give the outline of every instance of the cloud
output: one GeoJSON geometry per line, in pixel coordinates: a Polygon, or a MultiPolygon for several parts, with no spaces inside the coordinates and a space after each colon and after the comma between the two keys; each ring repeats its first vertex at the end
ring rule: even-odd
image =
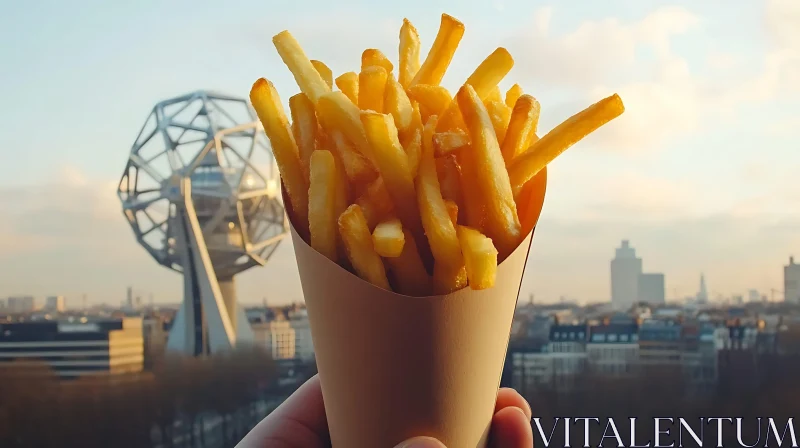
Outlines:
{"type": "MultiPolygon", "coordinates": [[[[125,288],[132,285],[138,290],[152,292],[158,302],[179,302],[182,295],[182,283],[179,275],[157,264],[137,242],[123,215],[116,193],[116,182],[105,179],[92,179],[77,167],[64,167],[44,185],[0,189],[0,267],[3,280],[0,284],[0,297],[16,294],[33,294],[38,296],[61,294],[73,300],[86,293],[90,303],[102,302],[116,304],[125,298],[125,288]]],[[[241,302],[254,303],[266,298],[274,303],[286,303],[302,298],[290,241],[286,239],[279,247],[265,269],[254,268],[239,277],[238,291],[241,302]]]]}
{"type": "MultiPolygon", "coordinates": [[[[702,37],[703,20],[688,9],[676,6],[664,6],[636,20],[623,21],[617,18],[584,21],[568,32],[557,34],[551,31],[551,23],[560,10],[552,7],[541,8],[533,14],[528,25],[507,37],[506,42],[517,60],[515,73],[525,73],[525,85],[536,86],[530,92],[543,91],[548,87],[570,92],[583,102],[582,108],[614,92],[618,92],[626,104],[626,112],[590,137],[592,144],[618,151],[638,151],[663,148],[679,137],[722,124],[731,125],[740,106],[771,100],[784,91],[796,91],[800,85],[800,27],[796,27],[798,2],[791,0],[770,0],[767,5],[766,25],[773,37],[773,45],[756,66],[762,65],[761,71],[753,75],[731,75],[728,70],[738,61],[726,53],[711,51],[706,56],[709,73],[690,65],[686,57],[673,49],[673,40],[682,35],[690,35],[698,39],[702,37]]],[[[570,112],[556,114],[560,120],[581,109],[572,107],[570,112]]]]}

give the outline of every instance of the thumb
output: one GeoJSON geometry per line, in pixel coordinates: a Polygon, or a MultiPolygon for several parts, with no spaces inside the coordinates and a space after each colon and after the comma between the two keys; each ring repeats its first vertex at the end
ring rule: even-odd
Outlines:
{"type": "Polygon", "coordinates": [[[446,448],[445,445],[436,439],[431,437],[415,437],[405,441],[397,445],[395,448],[446,448]]]}

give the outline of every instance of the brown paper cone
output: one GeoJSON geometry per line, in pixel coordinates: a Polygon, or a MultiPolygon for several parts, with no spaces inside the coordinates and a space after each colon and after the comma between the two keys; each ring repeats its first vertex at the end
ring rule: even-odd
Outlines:
{"type": "Polygon", "coordinates": [[[449,295],[426,297],[409,297],[378,288],[340,267],[310,247],[292,227],[292,238],[308,313],[332,444],[336,448],[390,448],[409,438],[417,436],[434,436],[450,448],[485,447],[507,348],[513,315],[532,237],[532,232],[512,254],[498,266],[496,285],[492,288],[478,291],[466,288],[449,295]]]}

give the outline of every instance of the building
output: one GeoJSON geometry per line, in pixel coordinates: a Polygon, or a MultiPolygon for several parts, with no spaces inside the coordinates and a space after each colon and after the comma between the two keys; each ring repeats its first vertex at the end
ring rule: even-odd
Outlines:
{"type": "Polygon", "coordinates": [[[665,297],[665,283],[664,274],[660,273],[641,273],[638,278],[638,301],[654,304],[663,304],[666,302],[665,297]]]}
{"type": "Polygon", "coordinates": [[[144,355],[144,345],[142,331],[142,320],[138,318],[87,321],[85,318],[78,322],[62,321],[31,322],[0,324],[0,368],[10,368],[23,361],[44,362],[62,378],[66,379],[92,375],[134,373],[143,371],[144,355]]]}
{"type": "Polygon", "coordinates": [[[296,355],[296,346],[295,331],[290,322],[282,312],[274,312],[269,309],[261,321],[251,314],[250,323],[254,334],[255,344],[259,346],[264,347],[274,360],[285,360],[294,359],[296,355]]]}
{"type": "Polygon", "coordinates": [[[704,305],[708,303],[708,295],[707,288],[704,276],[705,275],[701,273],[699,290],[696,296],[696,302],[700,305],[704,305]]]}
{"type": "Polygon", "coordinates": [[[164,358],[168,336],[166,317],[159,315],[152,315],[143,319],[144,362],[144,367],[149,370],[161,364],[164,358]]]}
{"type": "Polygon", "coordinates": [[[533,340],[523,340],[510,343],[504,370],[505,385],[512,387],[524,395],[535,389],[552,384],[553,378],[553,358],[549,355],[549,343],[533,340]]]}
{"type": "Polygon", "coordinates": [[[289,321],[291,326],[294,331],[295,341],[295,356],[300,360],[306,362],[313,361],[315,357],[314,353],[314,349],[310,325],[306,308],[296,308],[290,312],[289,321]]]}
{"type": "Polygon", "coordinates": [[[60,313],[65,312],[65,298],[62,296],[50,296],[46,298],[44,310],[49,312],[60,313]]]}
{"type": "Polygon", "coordinates": [[[564,391],[572,390],[576,385],[580,375],[586,371],[587,361],[587,351],[588,329],[587,325],[553,325],[550,330],[549,352],[552,362],[553,381],[556,389],[564,391]]]}
{"type": "Polygon", "coordinates": [[[623,240],[620,248],[616,249],[615,258],[610,262],[611,280],[611,301],[614,308],[622,310],[630,308],[636,301],[638,297],[638,291],[639,277],[642,272],[642,260],[636,256],[635,248],[630,247],[628,240],[623,240]]]}
{"type": "Polygon", "coordinates": [[[680,367],[682,362],[682,356],[684,349],[684,341],[682,337],[683,326],[670,321],[652,320],[643,323],[639,329],[639,363],[646,370],[652,368],[656,371],[680,367]]]}
{"type": "Polygon", "coordinates": [[[799,304],[800,302],[800,264],[794,262],[794,258],[790,257],[788,265],[784,266],[784,297],[786,302],[790,303],[799,304]]]}
{"type": "Polygon", "coordinates": [[[615,377],[633,375],[639,357],[638,324],[610,324],[608,325],[594,325],[589,327],[589,339],[586,346],[587,358],[587,366],[590,371],[597,374],[615,377]]]}
{"type": "Polygon", "coordinates": [[[15,297],[9,297],[7,300],[7,312],[14,314],[14,313],[19,314],[29,313],[35,311],[35,300],[33,296],[17,296],[15,297]]]}

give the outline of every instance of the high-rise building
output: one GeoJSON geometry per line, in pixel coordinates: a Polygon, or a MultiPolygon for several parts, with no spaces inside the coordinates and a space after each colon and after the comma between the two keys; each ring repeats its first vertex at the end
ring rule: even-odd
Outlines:
{"type": "Polygon", "coordinates": [[[800,264],[794,262],[794,257],[790,257],[788,265],[784,266],[784,293],[785,301],[791,303],[800,303],[800,264]]]}
{"type": "Polygon", "coordinates": [[[10,313],[29,313],[35,311],[35,300],[33,296],[17,296],[15,297],[9,297],[7,300],[7,311],[10,313]]]}
{"type": "Polygon", "coordinates": [[[704,274],[701,273],[699,290],[696,296],[696,300],[698,304],[708,304],[708,294],[704,274]]]}
{"type": "Polygon", "coordinates": [[[65,298],[62,296],[48,296],[45,301],[45,310],[52,312],[60,313],[65,311],[65,298]]]}
{"type": "Polygon", "coordinates": [[[639,277],[642,272],[642,260],[636,256],[635,248],[630,247],[628,240],[623,240],[620,248],[617,248],[615,258],[610,262],[611,278],[611,298],[612,306],[617,309],[626,309],[633,305],[638,297],[638,289],[639,277]]]}
{"type": "Polygon", "coordinates": [[[665,281],[664,274],[660,273],[644,273],[639,275],[638,280],[638,301],[656,304],[665,304],[665,281]]]}
{"type": "Polygon", "coordinates": [[[24,361],[45,363],[62,378],[74,378],[80,376],[142,372],[144,358],[143,352],[142,321],[139,317],[82,322],[55,321],[0,324],[0,369],[6,368],[23,367],[27,365],[24,361]]]}

